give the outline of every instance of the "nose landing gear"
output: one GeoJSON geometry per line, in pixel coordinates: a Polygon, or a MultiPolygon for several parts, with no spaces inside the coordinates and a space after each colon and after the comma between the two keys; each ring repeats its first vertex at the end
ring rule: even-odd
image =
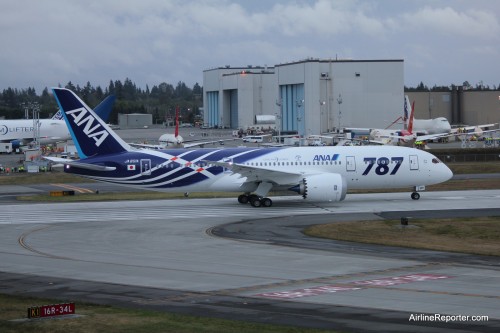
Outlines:
{"type": "Polygon", "coordinates": [[[413,190],[414,190],[412,194],[411,193],[411,198],[414,200],[419,200],[420,198],[420,194],[417,192],[421,191],[425,191],[425,186],[415,186],[413,190]]]}

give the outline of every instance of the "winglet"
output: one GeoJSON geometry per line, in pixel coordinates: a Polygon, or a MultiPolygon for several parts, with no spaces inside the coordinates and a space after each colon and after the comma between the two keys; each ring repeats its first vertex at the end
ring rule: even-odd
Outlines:
{"type": "Polygon", "coordinates": [[[131,147],[112,131],[102,119],[77,96],[70,90],[62,88],[53,88],[52,90],[62,112],[76,146],[80,157],[83,158],[91,156],[123,152],[131,150],[131,147]]]}

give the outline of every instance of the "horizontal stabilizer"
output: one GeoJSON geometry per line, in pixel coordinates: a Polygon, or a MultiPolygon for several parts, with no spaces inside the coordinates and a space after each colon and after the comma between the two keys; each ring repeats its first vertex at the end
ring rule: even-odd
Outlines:
{"type": "Polygon", "coordinates": [[[82,169],[84,169],[96,171],[112,171],[116,170],[116,167],[103,166],[94,164],[83,163],[69,159],[54,157],[44,156],[43,158],[53,162],[55,163],[59,163],[82,169]]]}

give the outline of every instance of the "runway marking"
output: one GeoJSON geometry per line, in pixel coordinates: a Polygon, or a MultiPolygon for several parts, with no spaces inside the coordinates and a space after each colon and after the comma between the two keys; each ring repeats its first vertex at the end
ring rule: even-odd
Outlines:
{"type": "Polygon", "coordinates": [[[380,287],[380,286],[384,287],[416,282],[451,278],[451,276],[430,274],[412,274],[408,275],[361,281],[356,281],[339,284],[318,286],[314,287],[297,289],[289,291],[269,292],[257,294],[252,296],[281,299],[290,299],[299,298],[322,295],[322,294],[339,292],[344,291],[352,291],[366,289],[366,286],[373,287],[375,286],[380,287]]]}
{"type": "MultiPolygon", "coordinates": [[[[51,209],[49,205],[48,210],[41,210],[39,209],[35,211],[23,210],[16,211],[16,218],[14,224],[34,224],[74,222],[98,222],[137,219],[152,219],[169,220],[181,218],[186,219],[197,219],[206,217],[210,218],[223,216],[226,217],[246,217],[255,215],[255,208],[251,207],[206,206],[202,206],[197,210],[190,210],[188,215],[185,210],[176,209],[175,207],[135,207],[129,208],[125,207],[118,210],[111,208],[99,208],[94,210],[90,210],[85,214],[81,214],[81,209],[63,209],[65,210],[51,209]],[[78,219],[75,220],[75,214],[78,214],[78,219]]],[[[288,207],[284,208],[268,208],[259,210],[259,216],[265,217],[282,216],[286,214],[298,215],[311,214],[324,214],[323,210],[307,207],[303,207],[293,208],[288,207]]],[[[0,224],[12,224],[13,220],[9,214],[0,215],[0,224]]]]}
{"type": "Polygon", "coordinates": [[[64,188],[71,190],[77,191],[79,193],[94,193],[94,191],[89,189],[85,188],[78,187],[67,184],[59,183],[55,183],[50,185],[64,188]]]}
{"type": "Polygon", "coordinates": [[[39,251],[27,244],[26,239],[27,237],[33,233],[48,229],[49,228],[53,226],[49,225],[38,228],[26,231],[18,238],[18,242],[21,246],[22,247],[31,252],[39,254],[43,256],[48,257],[55,259],[63,259],[67,260],[71,258],[59,256],[54,255],[39,251]]]}

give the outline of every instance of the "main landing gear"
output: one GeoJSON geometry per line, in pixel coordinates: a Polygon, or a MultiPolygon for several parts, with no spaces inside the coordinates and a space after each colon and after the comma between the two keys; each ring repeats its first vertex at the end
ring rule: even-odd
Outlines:
{"type": "Polygon", "coordinates": [[[257,195],[253,194],[251,195],[243,194],[239,196],[238,197],[238,202],[242,204],[246,204],[249,203],[254,207],[271,207],[272,205],[272,201],[270,198],[264,197],[260,197],[257,195]]]}
{"type": "Polygon", "coordinates": [[[411,198],[414,200],[419,200],[420,196],[421,195],[417,192],[413,192],[411,195],[411,198]]]}

